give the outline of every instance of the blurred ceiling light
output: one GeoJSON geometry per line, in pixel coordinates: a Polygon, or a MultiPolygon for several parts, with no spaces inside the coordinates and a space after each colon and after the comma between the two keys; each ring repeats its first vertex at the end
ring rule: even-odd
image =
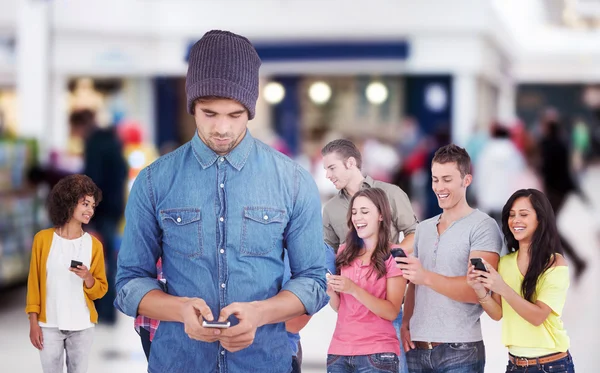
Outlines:
{"type": "Polygon", "coordinates": [[[367,87],[365,92],[367,98],[369,102],[375,105],[379,105],[386,101],[389,95],[387,87],[383,83],[375,81],[377,82],[371,82],[367,87]]]}
{"type": "Polygon", "coordinates": [[[583,100],[585,104],[589,107],[594,109],[599,108],[600,108],[600,86],[598,87],[591,86],[584,89],[583,100]]]}
{"type": "Polygon", "coordinates": [[[324,104],[330,100],[332,92],[331,88],[326,82],[319,81],[312,84],[309,89],[309,97],[314,103],[319,105],[324,104]]]}
{"type": "Polygon", "coordinates": [[[275,82],[270,82],[265,85],[263,92],[264,97],[266,101],[270,104],[275,105],[281,102],[285,96],[285,89],[281,83],[275,82]]]}
{"type": "Polygon", "coordinates": [[[440,112],[446,109],[448,104],[448,94],[445,88],[439,84],[435,83],[427,86],[425,90],[425,101],[426,105],[431,111],[436,112],[440,112]]]}
{"type": "Polygon", "coordinates": [[[131,168],[135,169],[139,169],[143,168],[145,164],[146,158],[143,152],[139,150],[135,150],[130,153],[128,158],[128,162],[131,168]]]}

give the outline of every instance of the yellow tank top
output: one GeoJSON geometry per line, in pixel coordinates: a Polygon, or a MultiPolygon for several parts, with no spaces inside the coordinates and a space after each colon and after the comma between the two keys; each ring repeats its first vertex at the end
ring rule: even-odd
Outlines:
{"type": "MultiPolygon", "coordinates": [[[[569,272],[567,266],[554,266],[541,275],[536,286],[535,300],[543,302],[550,307],[552,311],[542,325],[536,327],[525,320],[502,298],[502,305],[503,313],[502,336],[503,344],[507,346],[512,355],[526,357],[536,357],[554,353],[567,351],[570,345],[570,340],[562,323],[561,316],[569,285],[569,272]]],[[[524,278],[517,265],[517,252],[501,257],[498,271],[506,283],[519,294],[521,294],[521,288],[524,278]]]]}

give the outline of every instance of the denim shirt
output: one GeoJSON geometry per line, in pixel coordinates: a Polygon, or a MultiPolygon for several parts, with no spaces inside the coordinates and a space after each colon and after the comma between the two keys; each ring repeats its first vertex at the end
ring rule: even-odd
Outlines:
{"type": "MultiPolygon", "coordinates": [[[[299,333],[295,333],[287,332],[289,344],[292,352],[292,356],[297,356],[299,349],[299,343],[301,338],[299,333]]],[[[287,250],[284,250],[284,269],[283,284],[287,283],[291,278],[291,270],[289,264],[289,254],[287,254],[287,250]]]]}
{"type": "MultiPolygon", "coordinates": [[[[195,135],[192,140],[173,152],[164,156],[140,172],[132,188],[125,213],[126,225],[118,261],[115,307],[126,314],[135,318],[141,300],[150,290],[159,289],[180,297],[196,297],[204,299],[216,317],[224,307],[234,302],[247,302],[270,299],[283,290],[290,291],[300,299],[310,316],[327,304],[321,209],[319,194],[311,175],[290,159],[252,137],[248,130],[243,140],[226,156],[218,156],[195,135]],[[283,285],[284,268],[283,247],[288,249],[292,278],[283,285]],[[166,288],[156,278],[156,260],[162,256],[164,276],[170,280],[166,288]]],[[[184,324],[177,322],[161,322],[154,339],[148,368],[150,373],[193,372],[290,372],[291,357],[285,323],[270,324],[257,329],[254,344],[234,354],[224,350],[218,342],[208,343],[192,340],[184,333],[184,324]]],[[[238,321],[231,317],[232,327],[238,321]]]]}

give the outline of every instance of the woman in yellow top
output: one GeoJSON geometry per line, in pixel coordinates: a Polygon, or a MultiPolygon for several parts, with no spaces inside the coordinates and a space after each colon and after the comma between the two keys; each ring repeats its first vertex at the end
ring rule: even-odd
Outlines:
{"type": "Polygon", "coordinates": [[[495,321],[504,318],[502,328],[502,340],[509,350],[509,360],[506,372],[556,372],[575,373],[572,357],[568,351],[570,342],[560,317],[566,298],[569,282],[569,273],[566,261],[563,256],[553,211],[549,202],[544,194],[534,189],[523,189],[513,193],[502,210],[503,233],[510,253],[499,260],[498,272],[484,261],[487,272],[476,270],[472,264],[469,268],[467,281],[474,289],[485,312],[495,321]]]}
{"type": "Polygon", "coordinates": [[[94,326],[97,322],[98,316],[94,306],[93,300],[101,298],[107,291],[108,286],[105,271],[103,248],[98,240],[83,231],[82,224],[89,223],[97,203],[101,201],[101,191],[90,178],[84,175],[71,175],[59,181],[51,191],[48,201],[48,212],[54,227],[38,232],[34,239],[28,280],[27,303],[25,311],[29,315],[30,325],[30,341],[39,350],[43,373],[63,373],[64,355],[66,350],[67,373],[83,373],[87,371],[89,353],[92,345],[94,326]]]}

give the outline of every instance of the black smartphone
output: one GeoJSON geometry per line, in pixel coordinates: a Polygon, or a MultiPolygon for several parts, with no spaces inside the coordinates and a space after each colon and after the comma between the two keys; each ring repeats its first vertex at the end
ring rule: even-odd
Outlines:
{"type": "Polygon", "coordinates": [[[391,250],[391,255],[395,258],[406,258],[407,256],[403,249],[401,248],[395,248],[391,250]]]}
{"type": "Polygon", "coordinates": [[[222,329],[229,328],[230,326],[230,322],[228,321],[221,322],[215,321],[208,321],[204,320],[202,324],[203,327],[206,328],[218,328],[222,329]]]}
{"type": "Polygon", "coordinates": [[[470,261],[473,266],[474,266],[476,270],[484,271],[485,272],[489,272],[486,268],[481,258],[471,258],[470,261]]]}
{"type": "Polygon", "coordinates": [[[77,269],[78,265],[79,266],[84,264],[80,261],[72,260],[71,261],[70,267],[73,268],[77,269]]]}

